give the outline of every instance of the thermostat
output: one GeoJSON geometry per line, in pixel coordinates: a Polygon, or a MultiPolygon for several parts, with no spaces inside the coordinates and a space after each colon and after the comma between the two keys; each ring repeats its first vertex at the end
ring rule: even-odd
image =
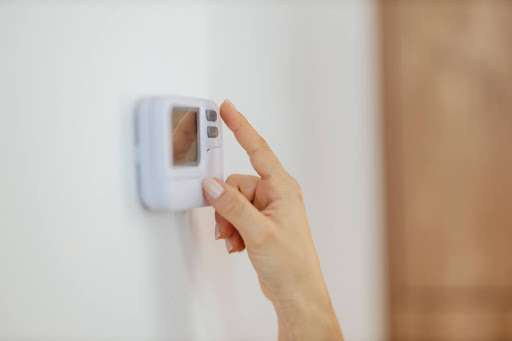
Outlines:
{"type": "Polygon", "coordinates": [[[179,211],[208,205],[203,196],[202,183],[205,178],[212,177],[223,179],[223,158],[222,125],[217,104],[213,100],[173,96],[143,98],[137,105],[135,117],[136,162],[138,182],[138,190],[141,203],[146,209],[154,211],[179,211]]]}

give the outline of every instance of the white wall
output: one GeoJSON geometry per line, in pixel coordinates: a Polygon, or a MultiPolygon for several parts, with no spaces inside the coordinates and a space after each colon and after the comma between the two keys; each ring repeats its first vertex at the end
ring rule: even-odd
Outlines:
{"type": "MultiPolygon", "coordinates": [[[[333,301],[348,340],[377,340],[382,334],[382,260],[380,246],[378,163],[373,23],[373,4],[367,1],[349,0],[336,4],[325,2],[245,5],[136,2],[126,5],[116,4],[0,3],[0,152],[2,156],[0,178],[0,339],[40,340],[157,340],[161,339],[246,340],[274,339],[277,332],[273,308],[263,297],[245,253],[227,256],[223,243],[214,241],[212,209],[196,210],[189,214],[149,214],[139,207],[136,197],[131,143],[133,102],[142,95],[171,93],[233,100],[267,139],[290,172],[302,183],[316,246],[333,301]]],[[[246,157],[229,133],[225,135],[226,172],[252,172],[246,157]]]]}

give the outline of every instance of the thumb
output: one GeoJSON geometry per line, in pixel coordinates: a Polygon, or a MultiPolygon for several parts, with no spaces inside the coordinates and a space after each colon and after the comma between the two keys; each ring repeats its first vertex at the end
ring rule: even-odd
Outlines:
{"type": "Polygon", "coordinates": [[[237,190],[219,179],[208,178],[203,181],[203,188],[206,199],[215,209],[218,213],[232,224],[240,233],[246,244],[257,243],[265,234],[263,230],[267,227],[266,217],[262,214],[237,190]]]}

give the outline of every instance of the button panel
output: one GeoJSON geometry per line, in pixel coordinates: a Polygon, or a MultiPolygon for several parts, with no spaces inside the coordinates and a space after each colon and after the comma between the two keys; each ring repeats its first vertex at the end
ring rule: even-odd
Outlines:
{"type": "Polygon", "coordinates": [[[213,138],[217,137],[218,135],[218,128],[213,126],[208,126],[207,129],[207,133],[208,137],[213,138]]]}
{"type": "Polygon", "coordinates": [[[206,117],[208,121],[216,121],[217,119],[217,112],[214,110],[206,110],[206,117]]]}

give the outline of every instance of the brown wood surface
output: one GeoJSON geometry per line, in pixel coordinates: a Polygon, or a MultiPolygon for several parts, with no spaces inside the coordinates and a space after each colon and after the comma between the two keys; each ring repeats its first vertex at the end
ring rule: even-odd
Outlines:
{"type": "Polygon", "coordinates": [[[512,340],[512,28],[512,0],[381,0],[381,20],[383,112],[386,177],[387,233],[389,260],[389,321],[392,340],[512,340]]]}

